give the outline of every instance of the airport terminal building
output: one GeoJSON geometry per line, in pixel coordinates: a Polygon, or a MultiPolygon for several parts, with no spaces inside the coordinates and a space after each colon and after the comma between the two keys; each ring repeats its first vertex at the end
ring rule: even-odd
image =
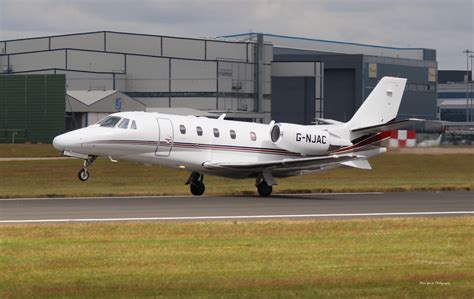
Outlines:
{"type": "Polygon", "coordinates": [[[438,81],[438,107],[439,119],[444,121],[459,122],[474,122],[474,82],[472,78],[471,72],[455,70],[448,70],[444,71],[440,71],[438,81]]]}
{"type": "MultiPolygon", "coordinates": [[[[67,118],[65,124],[51,131],[59,131],[87,125],[97,120],[100,115],[126,110],[171,111],[177,114],[182,107],[196,109],[207,115],[228,114],[226,118],[267,123],[271,120],[304,124],[313,124],[318,117],[345,121],[349,119],[383,76],[397,76],[409,78],[400,112],[400,117],[436,118],[437,63],[435,50],[418,48],[398,48],[255,33],[250,33],[203,39],[104,31],[94,32],[0,41],[0,79],[0,142],[8,142],[14,131],[24,130],[24,141],[50,141],[50,137],[32,139],[28,137],[29,128],[27,122],[18,121],[13,124],[8,119],[26,119],[39,110],[25,108],[35,101],[20,100],[35,92],[28,83],[36,77],[63,78],[63,104],[58,103],[67,118]],[[25,78],[20,85],[19,77],[25,78]]],[[[36,101],[48,101],[48,88],[42,87],[44,97],[36,101]]],[[[45,107],[42,112],[44,117],[48,114],[45,107]]]]}

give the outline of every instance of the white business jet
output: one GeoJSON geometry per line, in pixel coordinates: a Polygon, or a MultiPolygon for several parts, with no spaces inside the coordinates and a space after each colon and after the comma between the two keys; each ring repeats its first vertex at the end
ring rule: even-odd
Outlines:
{"type": "Polygon", "coordinates": [[[409,125],[420,120],[412,119],[395,121],[407,79],[391,77],[383,77],[350,121],[346,123],[327,119],[318,119],[319,125],[302,125],[283,123],[262,124],[225,120],[225,113],[217,119],[202,117],[170,115],[157,113],[137,112],[124,112],[112,114],[93,125],[57,136],[53,142],[54,147],[65,155],[83,159],[85,164],[78,174],[79,180],[86,181],[89,177],[89,168],[97,157],[107,157],[112,161],[125,160],[156,164],[187,170],[192,173],[186,183],[190,185],[190,192],[195,195],[202,195],[206,189],[203,180],[204,174],[238,179],[255,178],[258,192],[261,196],[269,196],[278,178],[300,175],[346,166],[363,169],[371,169],[368,158],[386,151],[379,143],[383,140],[389,138],[388,130],[394,129],[409,125]]]}

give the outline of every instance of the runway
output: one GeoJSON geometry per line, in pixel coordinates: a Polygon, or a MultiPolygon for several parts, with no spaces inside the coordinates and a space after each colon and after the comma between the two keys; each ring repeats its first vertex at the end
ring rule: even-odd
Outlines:
{"type": "Polygon", "coordinates": [[[267,198],[249,196],[235,197],[195,197],[191,196],[135,197],[71,198],[31,199],[0,199],[0,224],[13,223],[72,222],[109,221],[175,221],[206,220],[295,219],[383,217],[474,215],[474,192],[456,192],[405,192],[383,193],[339,193],[295,195],[277,195],[267,198]]]}

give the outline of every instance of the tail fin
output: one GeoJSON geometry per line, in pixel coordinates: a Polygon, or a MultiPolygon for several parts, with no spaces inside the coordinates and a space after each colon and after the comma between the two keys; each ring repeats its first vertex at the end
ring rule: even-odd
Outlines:
{"type": "Polygon", "coordinates": [[[347,126],[351,131],[384,124],[396,118],[404,91],[407,79],[403,78],[389,77],[383,77],[351,119],[347,124],[347,126]]]}

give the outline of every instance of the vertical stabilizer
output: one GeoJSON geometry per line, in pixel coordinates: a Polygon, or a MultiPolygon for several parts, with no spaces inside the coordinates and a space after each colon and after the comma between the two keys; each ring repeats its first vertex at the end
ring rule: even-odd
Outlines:
{"type": "Polygon", "coordinates": [[[347,127],[351,130],[355,130],[384,124],[396,118],[404,91],[407,79],[403,78],[389,77],[383,77],[351,119],[347,124],[347,127]]]}

